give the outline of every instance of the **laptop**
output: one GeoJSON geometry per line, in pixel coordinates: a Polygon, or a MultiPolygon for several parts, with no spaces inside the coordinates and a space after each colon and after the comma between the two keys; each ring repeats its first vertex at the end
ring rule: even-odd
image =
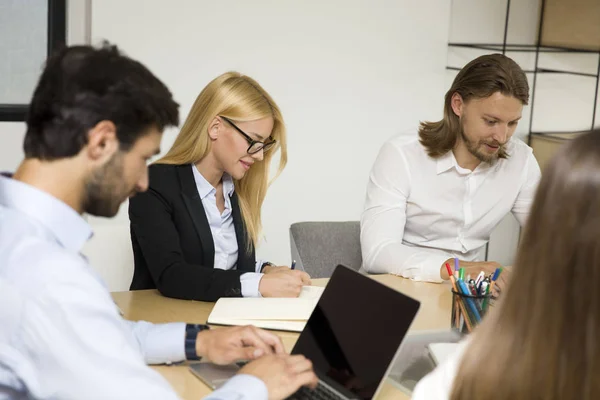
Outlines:
{"type": "MultiPolygon", "coordinates": [[[[289,399],[371,399],[378,393],[397,353],[420,307],[419,302],[347,267],[338,265],[293,349],[291,354],[301,354],[310,359],[319,378],[318,388],[314,390],[302,388],[289,399]]],[[[238,365],[220,367],[209,363],[197,363],[190,367],[192,372],[215,390],[222,385],[240,369],[238,365]]]]}

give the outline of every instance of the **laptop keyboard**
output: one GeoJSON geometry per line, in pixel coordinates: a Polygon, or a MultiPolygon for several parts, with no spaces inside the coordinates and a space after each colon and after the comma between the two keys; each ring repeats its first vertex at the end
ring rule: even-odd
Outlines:
{"type": "Polygon", "coordinates": [[[311,389],[304,387],[301,388],[286,400],[342,400],[345,398],[333,391],[326,386],[319,383],[316,389],[311,389]]]}

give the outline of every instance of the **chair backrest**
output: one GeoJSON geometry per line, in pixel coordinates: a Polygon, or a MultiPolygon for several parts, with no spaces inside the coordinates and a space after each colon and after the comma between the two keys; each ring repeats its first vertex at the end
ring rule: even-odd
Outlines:
{"type": "Polygon", "coordinates": [[[292,224],[290,228],[290,237],[292,260],[296,260],[297,269],[304,270],[314,278],[329,278],[338,264],[342,264],[357,271],[361,268],[362,260],[360,241],[360,223],[356,221],[348,221],[346,222],[301,222],[292,224]]]}

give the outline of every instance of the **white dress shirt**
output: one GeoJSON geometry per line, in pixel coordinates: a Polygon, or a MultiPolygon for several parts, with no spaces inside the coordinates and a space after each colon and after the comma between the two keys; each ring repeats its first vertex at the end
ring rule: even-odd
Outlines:
{"type": "MultiPolygon", "coordinates": [[[[220,212],[216,203],[216,190],[204,177],[198,170],[194,164],[191,165],[197,189],[201,199],[210,228],[213,239],[215,252],[214,261],[214,268],[229,270],[235,268],[238,260],[238,246],[233,219],[231,201],[231,197],[234,192],[234,184],[231,176],[224,174],[222,180],[222,187],[225,206],[223,213],[220,212]]],[[[256,272],[250,272],[240,275],[241,291],[243,297],[261,297],[259,290],[260,281],[263,275],[260,271],[263,263],[260,259],[256,261],[256,272]]]]}
{"type": "Polygon", "coordinates": [[[411,400],[449,400],[452,392],[454,381],[459,369],[460,363],[464,354],[467,350],[471,339],[465,339],[459,346],[456,352],[452,355],[442,364],[436,367],[437,368],[419,381],[412,394],[411,400]]]}
{"type": "MultiPolygon", "coordinates": [[[[0,176],[0,399],[174,399],[178,397],[161,375],[147,367],[146,363],[161,363],[182,361],[185,357],[184,345],[185,323],[156,324],[126,321],[121,318],[105,285],[80,253],[81,248],[92,235],[91,228],[81,216],[63,202],[24,183],[0,176]]],[[[209,399],[267,399],[266,387],[260,380],[251,376],[242,375],[211,395],[209,399]]]]}
{"type": "Polygon", "coordinates": [[[363,266],[369,273],[392,273],[416,280],[441,282],[440,269],[445,260],[456,257],[468,261],[477,261],[494,228],[511,211],[523,227],[529,212],[540,177],[540,170],[531,148],[520,140],[512,139],[507,143],[508,158],[489,163],[482,163],[473,171],[459,167],[452,151],[437,159],[428,156],[425,149],[417,139],[398,136],[385,143],[382,147],[370,174],[364,211],[361,220],[361,246],[363,258],[363,266]]]}

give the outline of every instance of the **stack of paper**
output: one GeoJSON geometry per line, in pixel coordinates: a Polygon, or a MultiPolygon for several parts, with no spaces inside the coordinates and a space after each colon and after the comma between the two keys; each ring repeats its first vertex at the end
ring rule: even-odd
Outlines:
{"type": "Polygon", "coordinates": [[[299,332],[303,330],[305,325],[325,288],[314,286],[304,286],[301,295],[297,298],[222,298],[217,301],[208,319],[208,324],[227,325],[253,325],[261,328],[299,332]]]}
{"type": "Polygon", "coordinates": [[[450,358],[458,349],[459,343],[432,343],[427,346],[430,354],[432,358],[436,365],[440,365],[450,358]]]}

